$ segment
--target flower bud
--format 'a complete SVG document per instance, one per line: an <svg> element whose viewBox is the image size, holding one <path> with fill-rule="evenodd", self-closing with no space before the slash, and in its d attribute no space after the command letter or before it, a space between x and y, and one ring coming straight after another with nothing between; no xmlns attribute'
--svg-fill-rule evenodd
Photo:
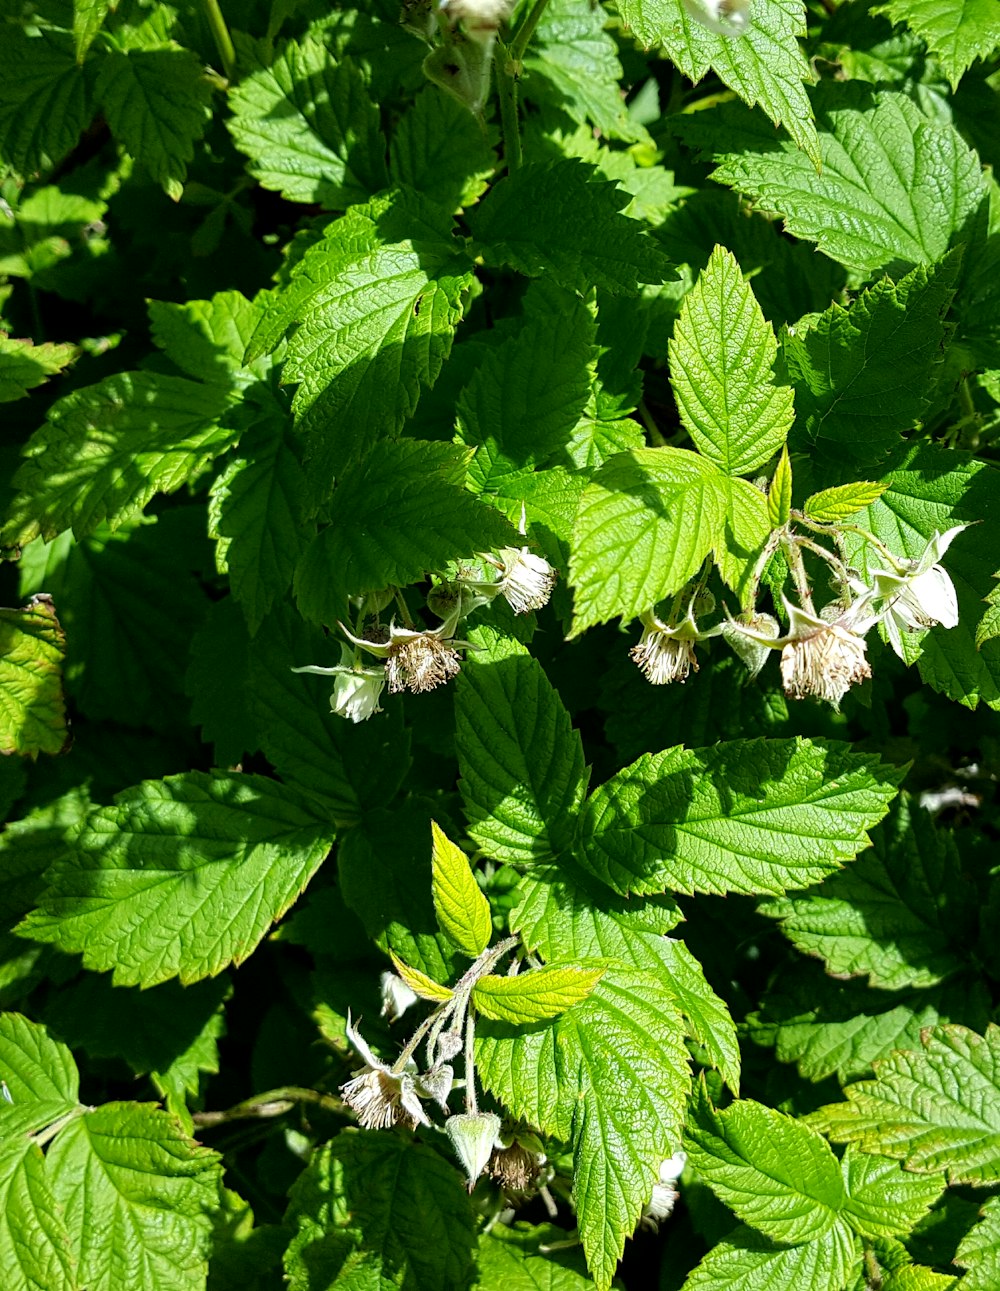
<svg viewBox="0 0 1000 1291"><path fill-rule="evenodd" d="M454 1149L467 1175L470 1191L485 1168L497 1143L501 1124L500 1117L492 1113L465 1113L451 1116L444 1125Z"/></svg>

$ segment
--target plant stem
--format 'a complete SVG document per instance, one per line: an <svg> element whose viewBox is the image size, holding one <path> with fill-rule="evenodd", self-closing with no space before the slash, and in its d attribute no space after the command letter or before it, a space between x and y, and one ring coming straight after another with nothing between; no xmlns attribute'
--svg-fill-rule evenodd
<svg viewBox="0 0 1000 1291"><path fill-rule="evenodd" d="M333 1113L345 1110L341 1099L307 1088L287 1086L271 1090L243 1101L224 1111L215 1112L209 1111L193 1113L194 1123L204 1126L212 1126L239 1119L271 1117L283 1114L297 1104L313 1104Z"/></svg>
<svg viewBox="0 0 1000 1291"><path fill-rule="evenodd" d="M513 70L507 70L512 67L508 48L498 39L495 44L494 57L494 67L497 83L505 158L509 174L517 170L522 166L522 153L518 117L516 86L516 80Z"/></svg>
<svg viewBox="0 0 1000 1291"><path fill-rule="evenodd" d="M211 30L227 79L232 83L236 77L236 54L232 39L217 0L202 0L202 6L205 18Z"/></svg>
<svg viewBox="0 0 1000 1291"><path fill-rule="evenodd" d="M535 4L517 29L510 47L510 57L516 65L520 64L529 41L548 3L548 0L535 0Z"/></svg>

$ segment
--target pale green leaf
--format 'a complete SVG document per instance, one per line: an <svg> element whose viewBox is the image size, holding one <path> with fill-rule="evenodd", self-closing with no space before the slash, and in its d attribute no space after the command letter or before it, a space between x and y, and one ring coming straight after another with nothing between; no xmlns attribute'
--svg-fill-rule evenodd
<svg viewBox="0 0 1000 1291"><path fill-rule="evenodd" d="M606 970L601 967L585 967L575 964L549 964L513 976L487 975L477 980L472 996L477 1011L486 1019L518 1025L534 1023L556 1017L588 997Z"/></svg>
<svg viewBox="0 0 1000 1291"><path fill-rule="evenodd" d="M716 542L726 520L728 496L721 483L725 478L711 462L688 450L666 447L638 450L612 458L596 475L582 496L574 530L569 578L575 593L575 612L572 635L619 615L628 620L651 608L657 601L680 590L697 571Z"/></svg>
<svg viewBox="0 0 1000 1291"><path fill-rule="evenodd" d="M787 525L790 515L793 481L791 462L786 447L784 447L769 488L767 499L768 517L772 527L778 528Z"/></svg>
<svg viewBox="0 0 1000 1291"><path fill-rule="evenodd" d="M211 114L209 106L212 90L200 60L192 51L176 47L106 53L101 61L95 92L114 136L176 202L181 197L188 168Z"/></svg>
<svg viewBox="0 0 1000 1291"><path fill-rule="evenodd" d="M470 865L469 857L432 820L432 892L438 923L459 949L471 958L477 958L488 944L492 933L492 920L489 903L477 884Z"/></svg>
<svg viewBox="0 0 1000 1291"><path fill-rule="evenodd" d="M713 1108L702 1084L697 1088L685 1131L685 1145L689 1163L741 1220L773 1240L791 1243L809 1242L827 1235L836 1223L847 1198L839 1161L823 1138L801 1122L753 1100L737 1100L720 1112Z"/></svg>
<svg viewBox="0 0 1000 1291"><path fill-rule="evenodd" d="M599 1287L609 1287L627 1237L631 1234L652 1191L660 1163L677 1149L689 1074L680 1015L665 999L656 976L613 962L585 1002L554 1020L525 1029L481 1021L477 1029L477 1065L484 1084L518 1117L573 1144L574 1192L579 1228L590 1271Z"/></svg>
<svg viewBox="0 0 1000 1291"><path fill-rule="evenodd" d="M410 989L421 998L440 1003L445 1002L453 997L453 991L449 988L441 985L425 974L406 964L394 953L390 950L390 956L397 974Z"/></svg>
<svg viewBox="0 0 1000 1291"><path fill-rule="evenodd" d="M333 841L334 828L293 791L262 777L193 772L158 781L148 781L117 796L116 805L91 812L68 857L53 865L39 906L20 927L26 936L82 955L86 966L114 972L115 983L151 986L177 975L185 983L216 974L230 963L241 963L298 896L325 857Z"/></svg>
<svg viewBox="0 0 1000 1291"><path fill-rule="evenodd" d="M270 67L259 61L229 93L232 114L226 123L239 149L250 158L249 171L265 189L279 192L288 201L320 204L327 209L340 209L364 200L389 184L385 161L385 142L381 132L378 109L370 97L363 78L354 62L336 63L324 43L309 37L300 43L284 42Z"/></svg>
<svg viewBox="0 0 1000 1291"><path fill-rule="evenodd" d="M16 1013L2 1013L0 1017L0 1071L10 1093L13 1107L36 1101L67 1105L67 1111L77 1102L79 1095L79 1082L76 1064L66 1045L50 1037L45 1028Z"/></svg>
<svg viewBox="0 0 1000 1291"><path fill-rule="evenodd" d="M965 1291L992 1291L1000 1282L1000 1198L994 1196L984 1205L981 1222L971 1229L959 1246L954 1262L967 1270L961 1284Z"/></svg>
<svg viewBox="0 0 1000 1291"><path fill-rule="evenodd" d="M794 419L791 388L774 386L774 361L778 351L773 331L764 316L732 253L717 245L693 289L685 297L668 350L672 385L682 423L701 452L729 475L746 475L759 469L781 448Z"/></svg>
<svg viewBox="0 0 1000 1291"><path fill-rule="evenodd" d="M929 51L937 57L954 90L965 72L977 58L986 59L1000 44L1000 14L994 0L891 0L874 11L886 14L894 23L904 23L925 42Z"/></svg>
<svg viewBox="0 0 1000 1291"><path fill-rule="evenodd" d="M90 46L100 30L109 11L117 0L73 0L73 31L77 60L82 63Z"/></svg>
<svg viewBox="0 0 1000 1291"><path fill-rule="evenodd" d="M498 161L480 121L454 98L436 86L428 85L417 95L412 104L400 118L393 132L389 161L389 172L393 181L420 192L450 212L471 204L484 192Z"/></svg>
<svg viewBox="0 0 1000 1291"><path fill-rule="evenodd" d="M814 166L819 153L810 104L802 82L815 79L798 42L806 33L803 0L752 0L745 32L735 39L712 32L689 15L680 0L621 0L620 10L624 20L644 45L659 45L684 75L697 82L710 69L749 106L758 104L774 124L784 126L807 161Z"/></svg>
<svg viewBox="0 0 1000 1291"><path fill-rule="evenodd" d="M775 1291L779 1288L793 1288L797 1291L843 1291L852 1275L861 1269L861 1245L845 1222L839 1221L822 1239L792 1246L774 1243L749 1228L740 1227L716 1244L689 1276L682 1291Z"/></svg>
<svg viewBox="0 0 1000 1291"><path fill-rule="evenodd" d="M488 855L497 859L534 863L557 855L569 846L575 824L575 814L586 792L587 773L581 742L560 699L537 660L522 647L480 629L476 640L486 648L471 652L456 682L456 745L461 776L460 787L470 825L470 834Z"/></svg>
<svg viewBox="0 0 1000 1291"><path fill-rule="evenodd" d="M621 213L630 197L604 178L596 168L571 158L550 164L532 163L501 180L472 214L469 221L478 252L490 266L507 265L530 277L548 276L562 286L585 294L595 285L616 293L637 294L641 282L660 282L675 275L665 255L639 224ZM538 211L545 211L545 220L538 220Z"/></svg>
<svg viewBox="0 0 1000 1291"><path fill-rule="evenodd" d="M873 837L874 846L843 872L827 879L815 893L762 903L762 912L781 921L782 932L803 952L821 957L832 975L842 977L867 974L872 985L889 989L932 985L961 969L966 962L966 948L975 935L975 897L964 876L953 834L936 828L925 812L901 797Z"/></svg>
<svg viewBox="0 0 1000 1291"><path fill-rule="evenodd" d="M36 757L39 753L58 754L66 745L68 737L62 682L62 668L65 651L65 636L50 598L38 596L22 609L0 609L0 754Z"/></svg>
<svg viewBox="0 0 1000 1291"><path fill-rule="evenodd" d="M28 37L18 24L5 23L3 39L0 43L0 159L25 178L37 172L50 170L69 153L90 121L93 110L90 77L76 62L73 40L67 35L46 29Z"/></svg>
<svg viewBox="0 0 1000 1291"><path fill-rule="evenodd" d="M41 1150L27 1135L28 1126L18 1127L8 1109L0 1107L0 1128L6 1141L0 1149L0 1255L3 1261L5 1291L81 1291L82 1284L79 1280L63 1215L52 1191Z"/></svg>
<svg viewBox="0 0 1000 1291"><path fill-rule="evenodd" d="M76 345L47 343L35 345L29 340L11 338L0 331L0 403L14 401L26 396L28 391L40 385L72 363L80 352Z"/></svg>
<svg viewBox="0 0 1000 1291"><path fill-rule="evenodd" d="M740 477L719 480L720 490L727 499L727 512L723 539L715 544L713 556L721 576L728 586L738 593L742 600L753 587L753 581L759 558L772 529L768 506L768 498L757 485ZM713 667L717 669L720 663L716 662Z"/></svg>
<svg viewBox="0 0 1000 1291"><path fill-rule="evenodd" d="M814 1114L812 1119L833 1141L857 1144L863 1150L902 1160L908 1169L928 1173L947 1172L950 1183L994 1184L1000 1177L1000 1028L989 1025L983 1037L961 1026L941 1026L923 1032L923 1051L897 1052L877 1065L875 1079L852 1084L845 1091L847 1102L829 1105Z"/></svg>
<svg viewBox="0 0 1000 1291"><path fill-rule="evenodd" d="M294 1184L286 1223L296 1231L284 1261L291 1291L310 1291L335 1284L347 1291L388 1291L396 1286L404 1291L437 1291L468 1286L473 1274L474 1225L471 1205L459 1174L438 1152L402 1137L384 1133L347 1130L313 1154L309 1165ZM365 1270L360 1282L354 1274L358 1267Z"/></svg>
<svg viewBox="0 0 1000 1291"><path fill-rule="evenodd" d="M733 104L685 119L684 136L710 153L719 165L713 177L751 197L760 208L783 215L788 233L817 243L823 252L845 265L872 274L901 262L909 266L940 261L984 198L985 187L979 161L952 125L929 120L906 94L886 91L873 95L868 85L828 80L815 95L822 157L821 170L790 141L776 140L773 129Z"/></svg>
<svg viewBox="0 0 1000 1291"><path fill-rule="evenodd" d="M825 523L836 523L848 518L877 500L889 485L885 482L860 481L819 491L807 498L802 508L803 513L811 519Z"/></svg>
<svg viewBox="0 0 1000 1291"><path fill-rule="evenodd" d="M47 1152L47 1174L56 1200L62 1208L82 1283L89 1291L122 1291L129 1287L156 1287L158 1291L191 1291L203 1284L211 1235L211 1214L217 1207L221 1171L216 1153L189 1140L172 1116L146 1103L110 1103L89 1112L63 1129Z"/></svg>
<svg viewBox="0 0 1000 1291"><path fill-rule="evenodd" d="M888 1158L856 1151L853 1145L848 1147L842 1161L844 1182L848 1194L844 1207L844 1216L861 1236L869 1239L899 1234L905 1236L922 1219L945 1190L944 1175L922 1175L903 1170L899 1163Z"/></svg>
<svg viewBox="0 0 1000 1291"><path fill-rule="evenodd" d="M579 833L580 859L586 868L620 893L651 893L667 888L681 892L778 892L810 885L836 870L868 845L867 830L881 819L895 793L899 772L834 742L826 744L800 739L734 741L698 751L676 748L644 756L596 789L583 810Z"/></svg>
<svg viewBox="0 0 1000 1291"><path fill-rule="evenodd" d="M152 372L119 373L58 400L48 411L48 420L29 440L24 450L25 461L13 479L17 493L2 533L6 544L24 544L39 534L50 540L69 527L81 539L106 520L113 528L139 513L156 492L172 493L198 476L208 463L232 443L238 432L218 424L228 400L222 389Z"/></svg>

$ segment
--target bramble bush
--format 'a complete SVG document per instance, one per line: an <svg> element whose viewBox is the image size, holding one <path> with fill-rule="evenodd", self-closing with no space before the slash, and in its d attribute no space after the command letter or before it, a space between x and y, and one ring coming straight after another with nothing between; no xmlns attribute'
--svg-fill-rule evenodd
<svg viewBox="0 0 1000 1291"><path fill-rule="evenodd" d="M1000 890L997 869L1000 672L1000 190L1000 1L972 0L402 0L0 0L0 401L4 402L0 683L0 1283L5 1291L577 1291L946 1291L1000 1287Z"/></svg>

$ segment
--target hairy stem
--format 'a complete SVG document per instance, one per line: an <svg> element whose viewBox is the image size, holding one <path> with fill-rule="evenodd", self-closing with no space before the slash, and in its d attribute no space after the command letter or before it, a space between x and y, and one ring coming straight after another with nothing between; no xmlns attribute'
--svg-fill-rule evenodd
<svg viewBox="0 0 1000 1291"><path fill-rule="evenodd" d="M518 117L516 80L510 55L506 46L498 39L495 44L494 55L494 67L497 83L505 157L509 174L517 170L522 166L522 151Z"/></svg>

